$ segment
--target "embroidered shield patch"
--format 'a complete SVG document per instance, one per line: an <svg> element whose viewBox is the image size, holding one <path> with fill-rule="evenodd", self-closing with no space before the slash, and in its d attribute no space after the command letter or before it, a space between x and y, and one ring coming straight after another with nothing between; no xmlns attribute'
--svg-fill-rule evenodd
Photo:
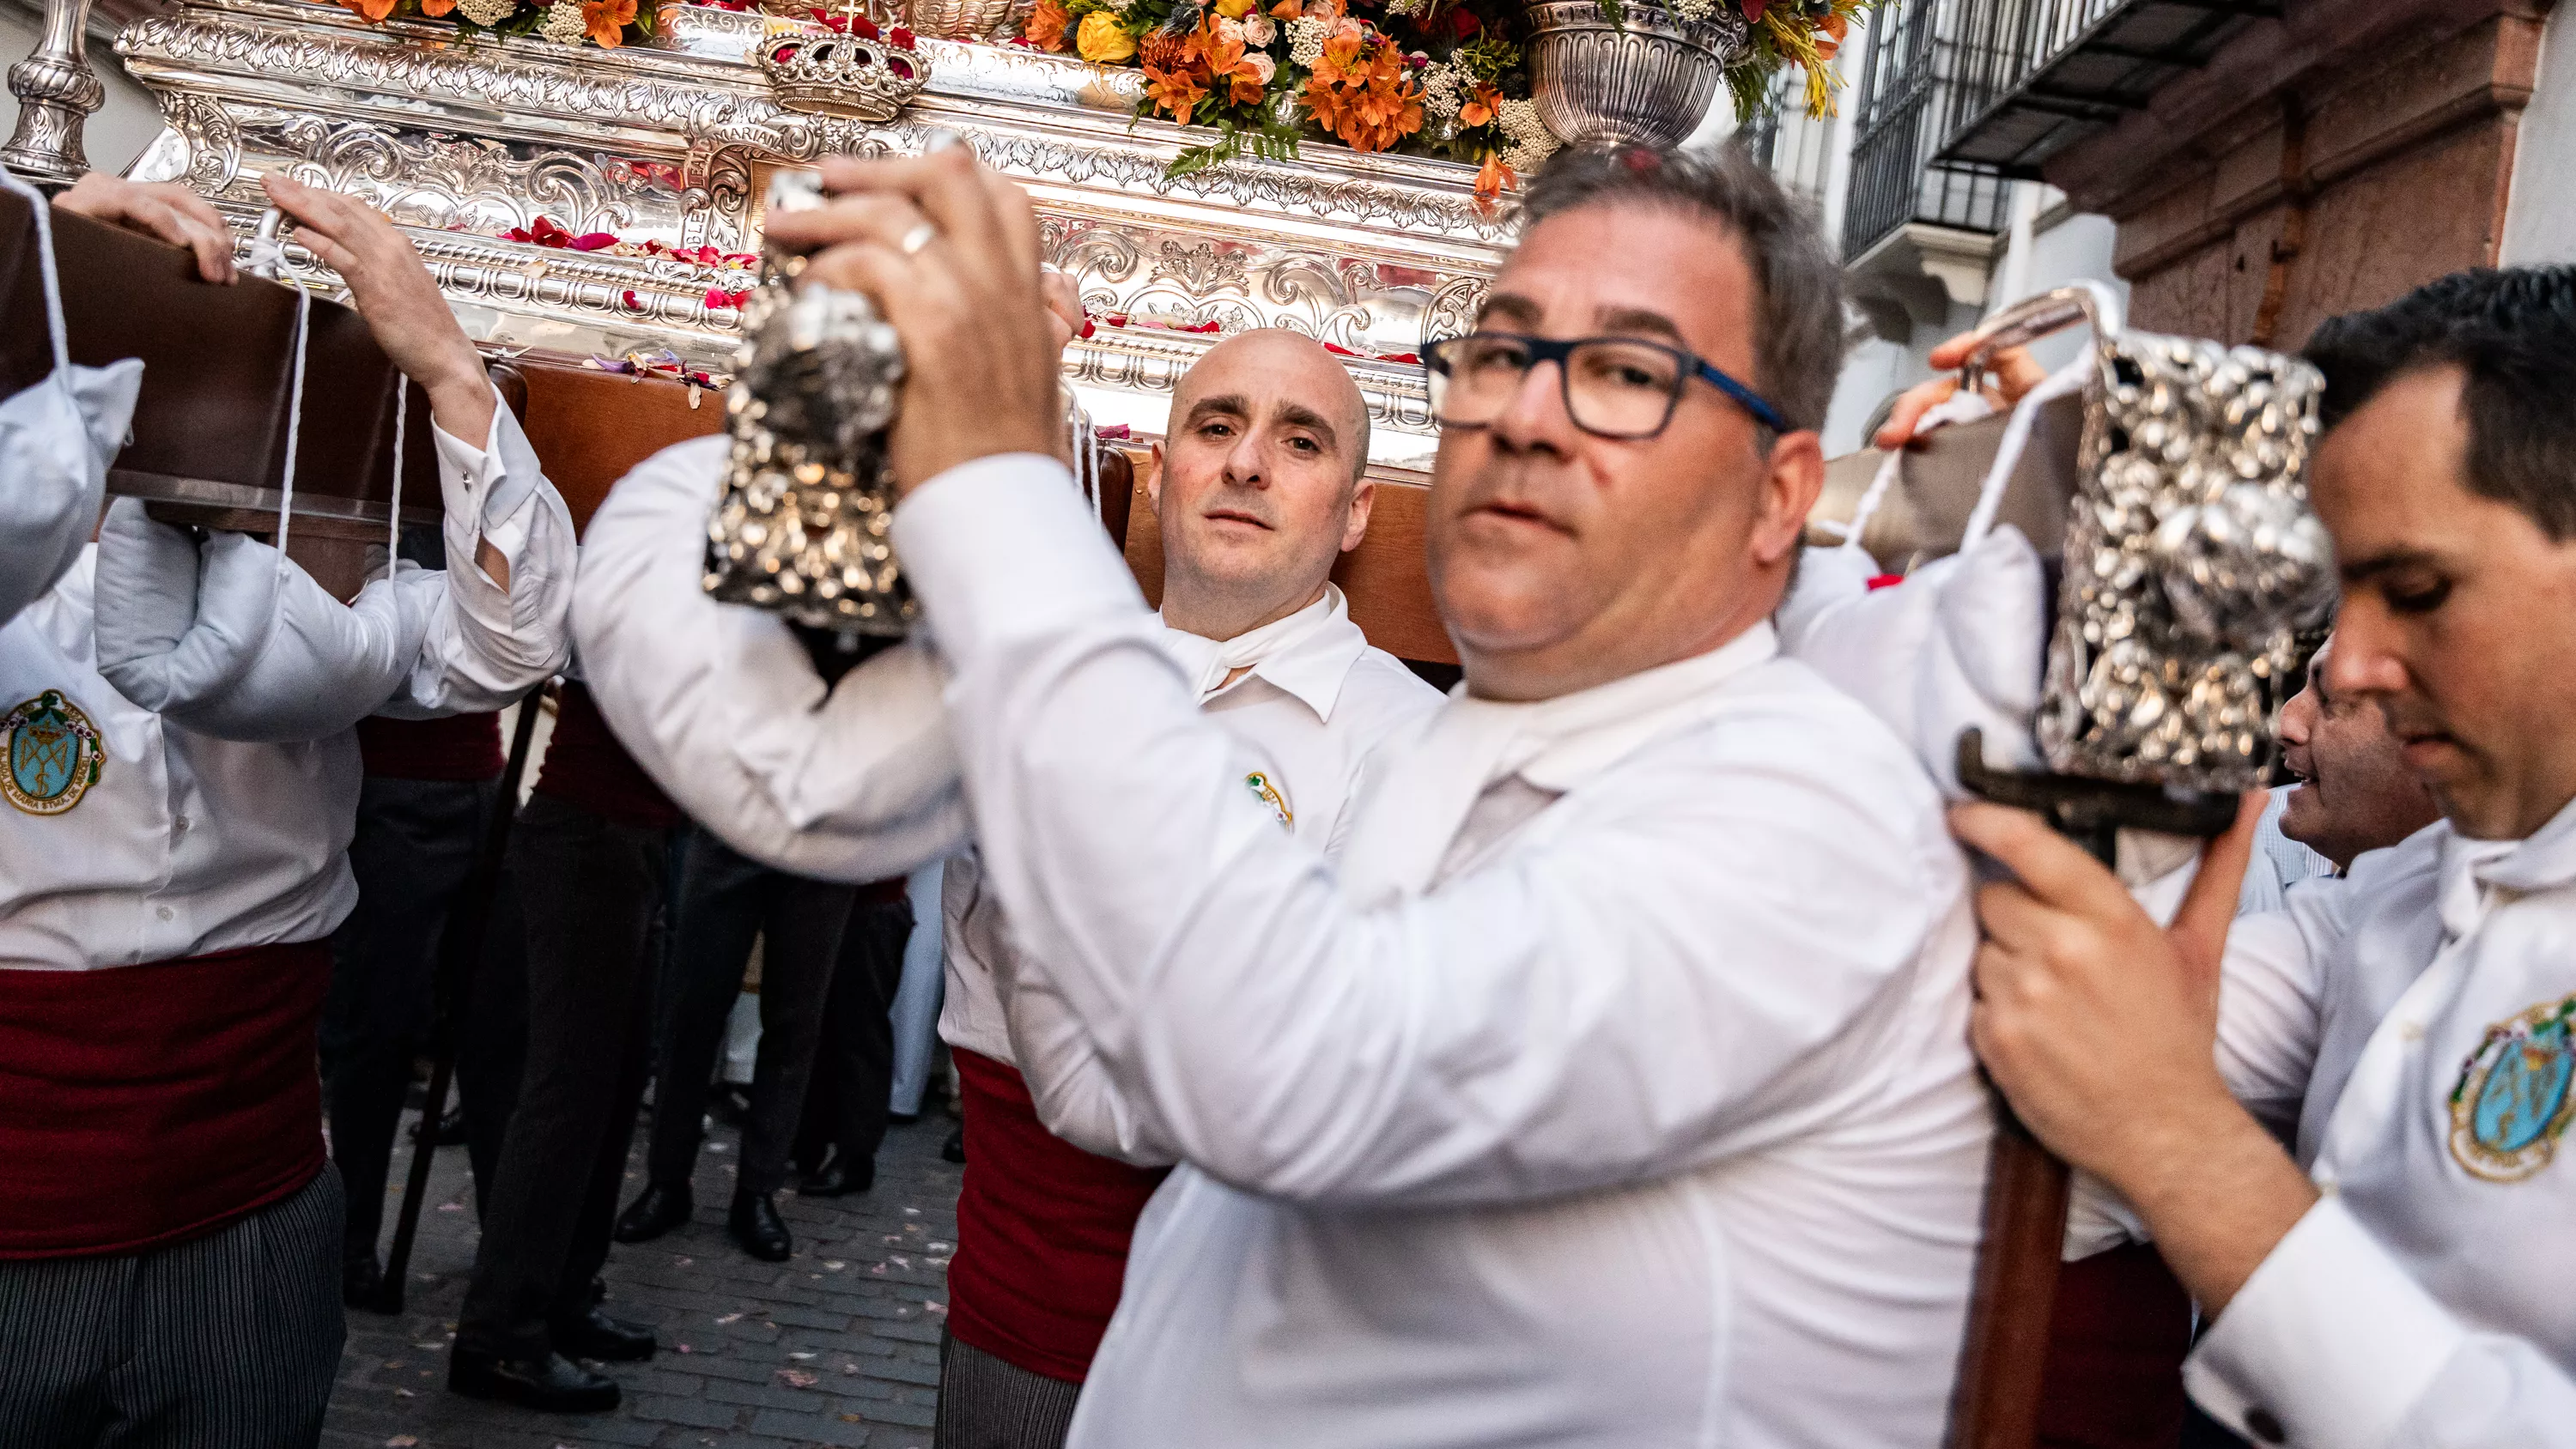
<svg viewBox="0 0 2576 1449"><path fill-rule="evenodd" d="M1256 771L1247 774L1244 778L1246 786L1271 809L1283 828L1293 828L1293 816L1282 794L1264 772Z"/></svg>
<svg viewBox="0 0 2576 1449"><path fill-rule="evenodd" d="M85 713L57 691L47 690L0 716L0 755L6 768L0 772L0 794L19 810L36 815L57 815L71 810L102 776L105 754L100 734Z"/></svg>
<svg viewBox="0 0 2576 1449"><path fill-rule="evenodd" d="M2528 1178L2548 1164L2576 1109L2576 995L2537 1006L2489 1028L2478 1049L2470 1055L2450 1098L2452 1155L2472 1174L2490 1181L2511 1182Z"/></svg>

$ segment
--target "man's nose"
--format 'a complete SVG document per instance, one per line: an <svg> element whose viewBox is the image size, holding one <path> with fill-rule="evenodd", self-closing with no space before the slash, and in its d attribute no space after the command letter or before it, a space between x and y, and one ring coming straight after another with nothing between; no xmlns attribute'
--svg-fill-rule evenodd
<svg viewBox="0 0 2576 1449"><path fill-rule="evenodd" d="M1224 480L1233 486L1257 489L1266 488L1267 464L1267 446L1257 434L1246 431L1226 454Z"/></svg>
<svg viewBox="0 0 2576 1449"><path fill-rule="evenodd" d="M2366 595L2348 596L2336 623L2333 647L2325 662L2323 674L2328 695L2340 697L2383 697L2402 693L2410 684L2410 673L2398 651L2398 633L2388 624L2382 610L2369 604Z"/></svg>
<svg viewBox="0 0 2576 1449"><path fill-rule="evenodd" d="M1502 445L1513 451L1544 450L1566 455L1574 448L1580 433L1566 407L1563 365L1551 361L1534 363L1522 376L1514 392L1488 429Z"/></svg>

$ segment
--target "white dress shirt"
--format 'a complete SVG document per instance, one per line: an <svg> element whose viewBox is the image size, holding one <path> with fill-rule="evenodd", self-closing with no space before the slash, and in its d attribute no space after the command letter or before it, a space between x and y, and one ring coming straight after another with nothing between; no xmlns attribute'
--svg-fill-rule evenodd
<svg viewBox="0 0 2576 1449"><path fill-rule="evenodd" d="M298 743L234 743L183 730L124 699L98 674L93 640L95 545L53 589L0 630L0 712L56 691L96 733L98 776L68 808L46 813L0 806L0 967L74 969L120 966L317 938L333 930L354 904L356 888L344 855L354 827L361 769L354 731ZM436 430L451 568L446 593L414 667L384 711L415 717L494 708L539 683L564 662L573 558L571 521L507 409L497 407L491 435L480 450ZM512 584L506 592L471 563L479 536L509 561ZM11 742L0 767L23 771L42 796L58 777Z"/></svg>
<svg viewBox="0 0 2576 1449"><path fill-rule="evenodd" d="M2532 1449L2576 1443L2576 1165L2557 1149L2576 1103L2566 1076L2576 1052L2565 1027L2528 1026L2576 999L2576 804L2524 842L2473 842L2442 822L2354 862L2348 876L2292 885L2284 912L2238 919L2230 936L2221 1006L2220 1062L2237 1096L2286 1139L2325 1195L2264 1261L2202 1339L2185 1371L2192 1394L2224 1422L2256 1436L2319 1449ZM2482 1086L2491 1113L2487 1146L2473 1129Z"/></svg>
<svg viewBox="0 0 2576 1449"><path fill-rule="evenodd" d="M1241 742L1247 754L1246 791L1272 801L1289 833L1330 854L1369 752L1398 727L1438 707L1440 696L1391 655L1368 645L1338 588L1327 584L1324 598L1296 613L1231 641L1213 641L1166 626L1160 638L1192 679L1202 710ZM1018 975L1005 964L1013 949L1005 912L986 884L972 850L951 859L943 870L942 909L947 978L939 1031L948 1043L1010 1065L1023 1065L1002 980ZM1059 1030L1056 1018L1022 1022L1032 1044L1025 1071L1041 1117L1057 1135L1093 1151L1155 1165L1171 1159L1138 1139L1134 1123L1122 1124L1127 1105L1111 1099L1081 1032ZM944 726L943 706L935 692L924 692L921 704Z"/></svg>
<svg viewBox="0 0 2576 1449"><path fill-rule="evenodd" d="M1078 1408L1071 1442L1094 1449L1161 1444L1931 1446L1943 1441L1977 1236L1991 1118L1964 1039L1974 926L1966 868L1924 772L1886 728L1754 630L1718 651L1538 706L1456 700L1380 747L1337 870L1243 786L1244 744L1203 716L1130 579L1051 460L1016 454L954 468L899 507L893 537L953 677L946 697L988 878L1011 910L1024 968L1067 1004L1109 1083L1184 1159L1140 1221L1122 1300Z"/></svg>

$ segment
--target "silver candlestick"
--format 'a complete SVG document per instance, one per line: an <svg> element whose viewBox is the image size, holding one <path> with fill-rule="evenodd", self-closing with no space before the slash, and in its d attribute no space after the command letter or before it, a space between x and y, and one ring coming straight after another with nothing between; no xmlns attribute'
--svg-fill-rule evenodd
<svg viewBox="0 0 2576 1449"><path fill-rule="evenodd" d="M86 24L93 0L46 0L43 40L28 57L7 70L7 86L19 105L16 128L0 154L0 163L28 181L70 183L89 169L82 141L84 122L104 103L104 87L86 60Z"/></svg>

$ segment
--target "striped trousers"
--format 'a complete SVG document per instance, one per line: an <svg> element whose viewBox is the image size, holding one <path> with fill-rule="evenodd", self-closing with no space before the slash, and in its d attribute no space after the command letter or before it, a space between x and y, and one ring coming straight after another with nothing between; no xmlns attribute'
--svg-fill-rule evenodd
<svg viewBox="0 0 2576 1449"><path fill-rule="evenodd" d="M940 1391L934 1433L934 1449L1063 1449L1081 1386L1026 1370L943 1333Z"/></svg>
<svg viewBox="0 0 2576 1449"><path fill-rule="evenodd" d="M277 1449L318 1444L345 1334L337 1271L344 1205L336 1168L328 1165L306 1188L205 1238L135 1255L0 1262L0 1449Z"/></svg>

